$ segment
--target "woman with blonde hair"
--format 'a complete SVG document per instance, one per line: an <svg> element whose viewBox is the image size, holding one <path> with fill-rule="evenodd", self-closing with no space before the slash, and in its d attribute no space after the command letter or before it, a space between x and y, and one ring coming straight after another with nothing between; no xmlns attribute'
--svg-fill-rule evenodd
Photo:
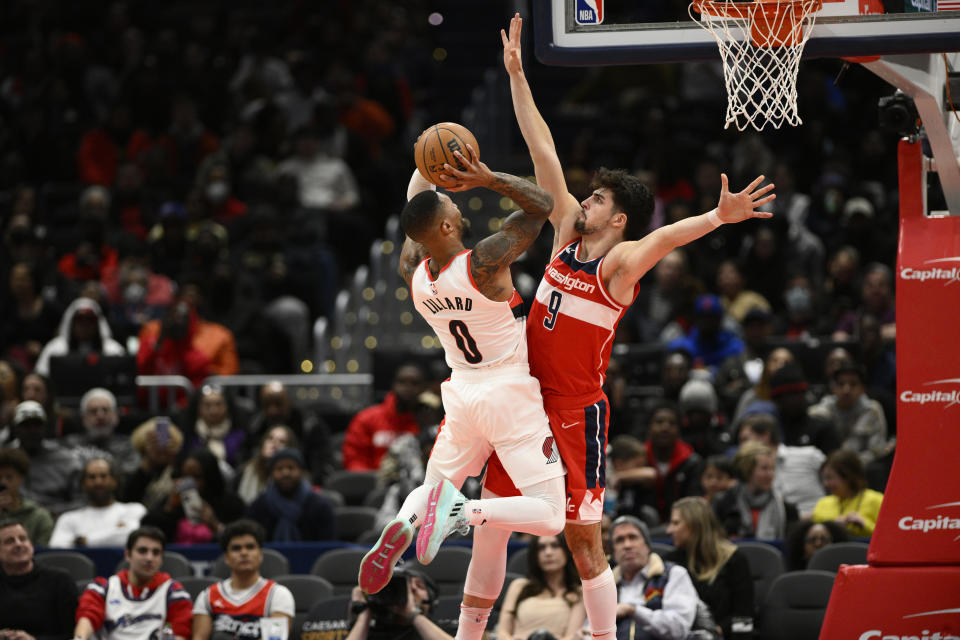
<svg viewBox="0 0 960 640"><path fill-rule="evenodd" d="M727 540L724 529L709 505L700 497L686 497L674 502L667 531L677 549L666 558L686 568L702 601L707 604L725 639L747 639L753 636L754 599L752 578L746 557L734 544Z"/></svg>
<svg viewBox="0 0 960 640"><path fill-rule="evenodd" d="M572 640L579 637L578 633L586 618L579 577L562 533L557 536L544 536L534 537L529 546L526 577L518 578L511 582L505 595L497 629L497 640L525 640L539 630L537 637L552 637L562 640Z"/></svg>
<svg viewBox="0 0 960 640"><path fill-rule="evenodd" d="M781 494L774 486L776 471L776 450L758 441L749 441L742 444L732 460L739 479L736 485L714 499L711 506L730 537L770 539L781 539L785 537L788 525L798 519L797 509L786 502Z"/></svg>
<svg viewBox="0 0 960 640"><path fill-rule="evenodd" d="M133 449L140 455L140 466L125 477L120 499L124 502L139 502L150 508L157 502L166 498L174 488L174 463L182 448L184 440L182 431L165 416L161 416L148 420L137 427L130 436Z"/></svg>

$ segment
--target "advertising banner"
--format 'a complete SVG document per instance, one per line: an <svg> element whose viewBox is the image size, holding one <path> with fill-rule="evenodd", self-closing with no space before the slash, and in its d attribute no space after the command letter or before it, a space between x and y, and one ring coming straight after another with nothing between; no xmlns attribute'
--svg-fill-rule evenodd
<svg viewBox="0 0 960 640"><path fill-rule="evenodd" d="M897 450L868 557L870 565L960 564L960 465L957 461L960 450L960 341L957 329L960 318L960 217L925 218L923 214L923 176L920 168L920 145L901 142L900 159L901 216L896 284L897 433Z"/></svg>

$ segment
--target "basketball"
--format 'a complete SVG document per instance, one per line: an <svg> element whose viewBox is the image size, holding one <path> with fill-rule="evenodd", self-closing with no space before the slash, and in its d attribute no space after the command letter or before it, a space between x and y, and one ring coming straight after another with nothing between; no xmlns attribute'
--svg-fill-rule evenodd
<svg viewBox="0 0 960 640"><path fill-rule="evenodd" d="M462 169L464 168L454 155L454 151L458 151L469 159L469 153L465 145L469 144L479 156L479 149L474 135L465 127L459 124L451 122L442 122L429 127L421 133L415 144L414 151L416 165L421 175L427 180L435 185L442 186L438 179L443 170L444 163Z"/></svg>

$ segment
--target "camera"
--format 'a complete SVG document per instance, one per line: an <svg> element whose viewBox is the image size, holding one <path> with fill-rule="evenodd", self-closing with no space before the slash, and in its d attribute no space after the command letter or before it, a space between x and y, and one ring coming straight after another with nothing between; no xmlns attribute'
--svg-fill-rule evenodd
<svg viewBox="0 0 960 640"><path fill-rule="evenodd" d="M376 613L381 610L388 610L392 607L397 607L402 608L406 606L408 597L407 575L405 571L396 571L387 585L380 591L374 594L370 594L367 598L370 608Z"/></svg>
<svg viewBox="0 0 960 640"><path fill-rule="evenodd" d="M415 568L400 566L395 569L391 580L381 591L367 596L367 604L376 623L381 624L396 623L401 620L409 598L408 581L415 577L421 579L426 587L427 594L427 600L418 604L427 606L431 608L435 607L439 596L439 592L436 584L431 577Z"/></svg>
<svg viewBox="0 0 960 640"><path fill-rule="evenodd" d="M903 137L916 136L920 131L919 114L912 98L898 90L891 96L880 98L878 103L879 113L879 124L881 129L888 132L895 133Z"/></svg>

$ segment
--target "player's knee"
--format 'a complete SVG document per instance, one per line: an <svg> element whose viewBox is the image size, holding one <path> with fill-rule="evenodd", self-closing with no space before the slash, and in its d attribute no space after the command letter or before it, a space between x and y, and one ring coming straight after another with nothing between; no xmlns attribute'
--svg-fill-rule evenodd
<svg viewBox="0 0 960 640"><path fill-rule="evenodd" d="M563 532L565 524L565 514L562 508L560 509L552 509L551 517L547 523L547 527L549 531L547 535L558 535Z"/></svg>
<svg viewBox="0 0 960 640"><path fill-rule="evenodd" d="M566 518L563 500L546 499L549 509L549 516L547 520L544 524L544 528L548 531L543 535L559 535L564 529L566 522Z"/></svg>

